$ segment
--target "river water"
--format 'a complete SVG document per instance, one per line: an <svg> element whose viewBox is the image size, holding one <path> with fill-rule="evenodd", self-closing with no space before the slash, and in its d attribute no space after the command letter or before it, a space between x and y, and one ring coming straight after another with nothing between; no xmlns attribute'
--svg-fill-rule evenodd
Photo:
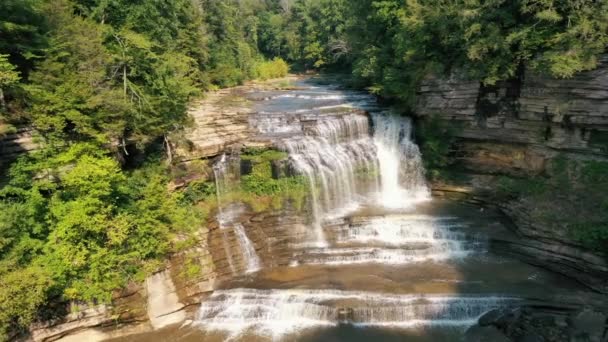
<svg viewBox="0 0 608 342"><path fill-rule="evenodd" d="M225 243L227 234L235 234L239 248L235 251L224 245L234 277L220 282L216 291L202 303L190 325L127 338L134 341L461 341L466 330L486 311L533 299L541 300L575 291L578 287L562 277L495 253L492 244L494 238L511 234L506 227L500 214L491 210L432 198L425 181L420 151L412 139L413 127L410 119L398 116L376 105L372 97L364 93L344 90L304 79L289 91L253 91L246 96L254 103L256 114L250 116L250 127L262 138L272 140L276 146L289 154L290 168L307 178L310 188L310 211L300 241L288 245L288 263L278 264L259 254L263 247L251 241L246 228L225 208L218 218ZM227 168L225 156L216 166L216 179L223 181ZM231 262L236 252L246 267L240 272Z"/></svg>

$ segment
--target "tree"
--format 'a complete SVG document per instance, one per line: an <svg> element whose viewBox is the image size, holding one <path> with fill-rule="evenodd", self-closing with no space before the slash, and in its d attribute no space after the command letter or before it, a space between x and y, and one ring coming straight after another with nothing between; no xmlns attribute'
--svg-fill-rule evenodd
<svg viewBox="0 0 608 342"><path fill-rule="evenodd" d="M0 54L0 110L6 110L6 102L4 92L4 90L16 84L20 79L19 72L16 71L16 67L8 61L8 55L4 54Z"/></svg>
<svg viewBox="0 0 608 342"><path fill-rule="evenodd" d="M23 77L27 78L36 61L44 54L44 49L47 45L46 35L47 27L47 22L44 14L43 7L44 1L30 0L4 0L0 2L0 54L9 54L11 63L17 67Z"/></svg>

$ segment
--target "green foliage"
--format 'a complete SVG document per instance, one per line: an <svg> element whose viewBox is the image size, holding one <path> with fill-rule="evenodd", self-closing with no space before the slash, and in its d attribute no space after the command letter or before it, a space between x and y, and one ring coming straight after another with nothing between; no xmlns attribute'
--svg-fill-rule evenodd
<svg viewBox="0 0 608 342"><path fill-rule="evenodd" d="M267 80L275 78L286 77L289 71L289 67L285 61L279 57L275 57L272 61L265 61L259 62L256 66L255 74L257 79L263 80Z"/></svg>
<svg viewBox="0 0 608 342"><path fill-rule="evenodd" d="M498 195L507 199L522 196L530 196L543 194L547 189L547 180L543 178L539 177L529 179L521 178L518 179L505 176L501 176L498 180L496 187L497 193Z"/></svg>
<svg viewBox="0 0 608 342"><path fill-rule="evenodd" d="M291 63L300 64L307 68L325 68L349 66L359 86L366 87L376 94L397 99L408 105L413 105L417 86L422 78L432 73L443 74L456 70L489 84L515 77L522 66L560 78L572 76L576 72L592 69L598 64L598 55L604 52L608 39L608 3L604 1L581 2L576 0L455 1L385 0L296 0L287 11L276 9L270 13L262 15L258 33L260 50L270 56L281 56Z"/></svg>
<svg viewBox="0 0 608 342"><path fill-rule="evenodd" d="M8 340L8 332L15 327L25 327L31 323L36 317L39 307L46 302L48 293L53 284L51 278L45 268L40 266L32 266L6 273L1 273L0 282L0 341Z"/></svg>
<svg viewBox="0 0 608 342"><path fill-rule="evenodd" d="M39 306L45 304L50 296L60 296L65 299L93 302L109 302L113 291L124 286L130 281L143 279L148 264L161 260L173 251L173 243L178 235L189 235L198 225L201 216L190 206L184 204L184 193L169 194L166 186L168 179L163 168L151 164L129 173L123 172L118 163L93 144L75 144L65 151L50 157L43 151L21 160L12 168L10 184L0 191L0 279L7 284L0 289L0 326L5 329L11 325L24 327L35 317ZM22 273L28 276L29 288L16 288ZM24 298L28 300L2 300L11 297Z"/></svg>
<svg viewBox="0 0 608 342"><path fill-rule="evenodd" d="M0 88L6 88L15 84L20 80L19 72L16 71L16 67L11 64L8 60L9 55L5 54L0 54Z"/></svg>
<svg viewBox="0 0 608 342"><path fill-rule="evenodd" d="M291 176L279 177L276 179L272 177L271 163L274 161L284 160L287 153L274 150L258 151L260 150L249 150L243 155L243 159L252 161L252 172L246 175L241 178L241 187L244 192L258 196L267 197L271 197L275 199L273 204L275 208L279 207L287 200L291 200L296 208L301 209L305 200L308 195L308 185L305 178L301 176Z"/></svg>
<svg viewBox="0 0 608 342"><path fill-rule="evenodd" d="M43 54L43 50L47 45L46 39L47 21L44 14L43 1L33 0L3 0L0 4L0 54L8 54L11 64L15 65L20 73L26 77L34 66L34 62Z"/></svg>
<svg viewBox="0 0 608 342"><path fill-rule="evenodd" d="M247 148L241 156L241 160L249 160L258 163L274 161L282 160L287 158L288 154L285 152L272 149L267 149Z"/></svg>
<svg viewBox="0 0 608 342"><path fill-rule="evenodd" d="M551 173L550 177L518 178L503 177L499 180L497 189L499 196L504 196L508 199L519 198L525 201L531 208L531 215L533 220L553 229L563 229L584 246L599 252L605 252L608 245L608 200L605 195L608 190L608 163L600 161L578 161L561 156L552 160L550 167Z"/></svg>
<svg viewBox="0 0 608 342"><path fill-rule="evenodd" d="M195 204L200 202L204 200L218 200L215 198L217 195L217 190L215 184L216 183L200 181L196 181L189 184L183 192L183 198L186 204Z"/></svg>
<svg viewBox="0 0 608 342"><path fill-rule="evenodd" d="M420 146L423 160L426 169L431 178L438 178L442 176L443 169L451 163L450 153L454 142L457 128L446 121L441 119L437 114L420 122L416 131L416 136Z"/></svg>

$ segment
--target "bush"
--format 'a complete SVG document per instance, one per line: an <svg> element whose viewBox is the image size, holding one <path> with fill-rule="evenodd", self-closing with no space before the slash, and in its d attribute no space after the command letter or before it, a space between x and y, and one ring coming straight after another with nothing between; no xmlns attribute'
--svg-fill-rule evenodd
<svg viewBox="0 0 608 342"><path fill-rule="evenodd" d="M285 77L289 72L289 66L284 60L279 57L275 57L272 61L263 61L258 63L255 68L255 75L257 79L262 80L267 80L275 78Z"/></svg>
<svg viewBox="0 0 608 342"><path fill-rule="evenodd" d="M438 178L442 176L443 169L451 163L450 153L455 139L456 128L440 118L437 114L423 121L417 126L416 135L421 151L423 162L426 169L431 178Z"/></svg>

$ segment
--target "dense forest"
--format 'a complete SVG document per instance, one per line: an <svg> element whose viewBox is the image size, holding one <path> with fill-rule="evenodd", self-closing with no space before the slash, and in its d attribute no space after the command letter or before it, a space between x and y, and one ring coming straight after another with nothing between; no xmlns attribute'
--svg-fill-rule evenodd
<svg viewBox="0 0 608 342"><path fill-rule="evenodd" d="M252 79L266 79L286 74L285 61L296 71L325 70L352 73L352 84L407 105L413 102L417 82L430 73L446 74L456 70L488 84L515 77L524 66L562 79L595 67L608 42L608 2L573 0L176 0L4 0L0 2L0 137L26 125L34 128L41 149L14 162L4 173L0 190L0 339L10 330L23 329L48 310L51 303L68 300L102 303L111 300L112 291L132 281L142 281L167 255L186 246L199 221L193 201L182 193L168 191L170 143L190 124L187 112L188 102L209 90L237 85Z"/></svg>

